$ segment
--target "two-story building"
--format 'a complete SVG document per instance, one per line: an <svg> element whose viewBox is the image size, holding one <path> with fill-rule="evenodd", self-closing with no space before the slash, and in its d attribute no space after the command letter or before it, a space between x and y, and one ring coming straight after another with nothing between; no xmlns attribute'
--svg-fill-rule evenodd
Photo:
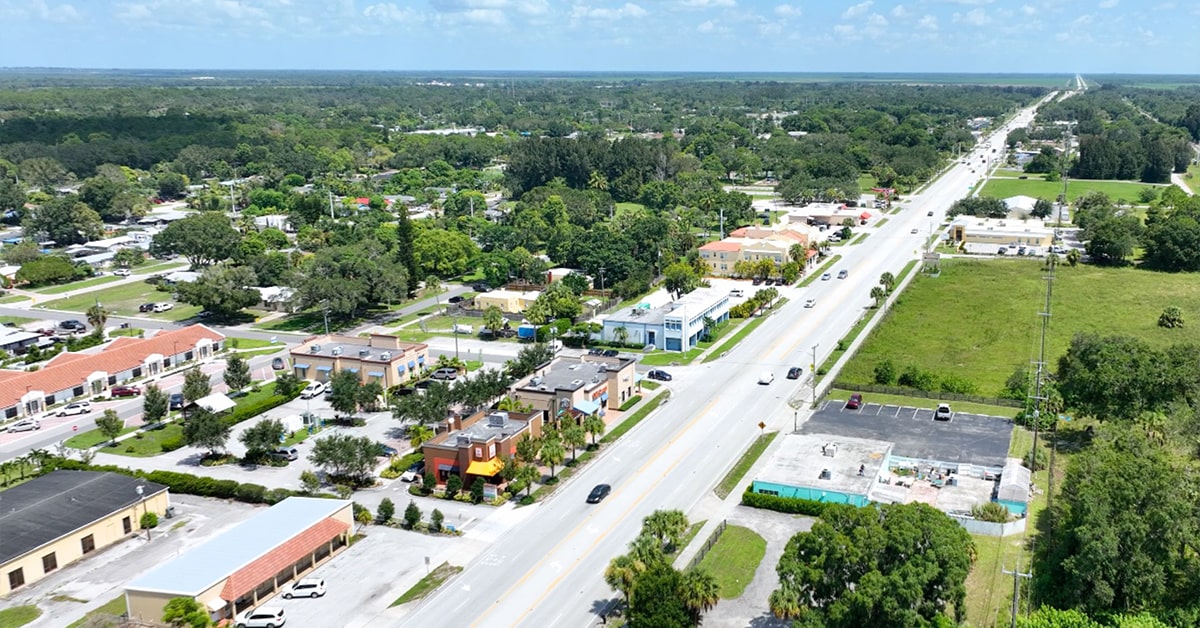
<svg viewBox="0 0 1200 628"><path fill-rule="evenodd" d="M710 318L717 323L727 320L729 316L729 293L712 288L700 288L675 301L657 308L633 307L608 316L603 322L602 337L605 341L650 345L661 350L684 352L693 348L703 338L705 318Z"/></svg>
<svg viewBox="0 0 1200 628"><path fill-rule="evenodd" d="M503 481L498 477L503 468L503 458L515 456L517 442L522 438L539 438L546 419L546 412L537 410L527 413L492 410L484 410L467 417L452 416L448 419L450 431L438 435L422 444L427 472L434 473L439 483L443 483L452 475L458 475L466 488L482 477L488 484L497 485Z"/></svg>
<svg viewBox="0 0 1200 628"><path fill-rule="evenodd" d="M530 375L512 384L508 394L516 400L531 405L536 410L545 411L548 418L557 422L560 416L573 411L576 416L604 415L607 409L618 409L634 394L637 387L636 360L624 358L586 355L579 358L559 358L540 366Z"/></svg>
<svg viewBox="0 0 1200 628"><path fill-rule="evenodd" d="M731 231L729 236L722 240L708 243L699 248L700 258L706 262L712 276L731 276L735 274L735 267L740 261L755 262L761 260L770 260L777 268L791 260L792 247L796 245L806 248L811 240L808 227L803 225L763 227L756 226L744 227Z"/></svg>
<svg viewBox="0 0 1200 628"><path fill-rule="evenodd" d="M310 338L291 351L294 372L299 378L318 381L329 381L334 373L345 370L358 374L363 383L378 382L385 390L405 383L416 378L425 367L428 359L428 345L421 343L408 343L388 334L371 334L365 338L355 336L329 335Z"/></svg>

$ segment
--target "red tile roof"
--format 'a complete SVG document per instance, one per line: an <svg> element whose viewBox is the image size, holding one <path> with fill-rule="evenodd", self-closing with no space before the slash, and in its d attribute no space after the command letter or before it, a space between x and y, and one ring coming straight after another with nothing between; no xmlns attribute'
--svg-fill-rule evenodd
<svg viewBox="0 0 1200 628"><path fill-rule="evenodd" d="M180 329L161 332L150 338L140 339L122 336L98 353L64 353L54 357L42 369L33 372L1 371L4 375L0 377L0 409L19 404L21 399L28 391L37 390L49 394L86 384L88 376L97 371L103 371L111 375L131 369L143 363L146 357L154 353L168 356L193 350L201 339L207 338L215 342L225 339L224 335L203 325L193 325Z"/></svg>
<svg viewBox="0 0 1200 628"><path fill-rule="evenodd" d="M252 591L264 582L313 552L322 545L348 530L349 525L345 522L330 518L326 518L279 546L269 551L254 561L230 575L225 584L220 595L222 599L232 602Z"/></svg>
<svg viewBox="0 0 1200 628"><path fill-rule="evenodd" d="M741 250L741 244L734 242L715 241L706 244L700 247L700 250L705 251L720 251L735 252Z"/></svg>

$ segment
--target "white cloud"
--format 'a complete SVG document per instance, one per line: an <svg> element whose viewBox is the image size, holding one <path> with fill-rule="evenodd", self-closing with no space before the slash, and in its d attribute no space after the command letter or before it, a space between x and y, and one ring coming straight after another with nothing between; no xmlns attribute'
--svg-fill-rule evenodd
<svg viewBox="0 0 1200 628"><path fill-rule="evenodd" d="M868 26L872 28L881 29L888 25L888 20L882 15L877 13L869 16L867 20Z"/></svg>
<svg viewBox="0 0 1200 628"><path fill-rule="evenodd" d="M647 11L638 5L631 3L627 3L620 7L614 8L591 7L584 5L577 5L572 8L571 18L578 19L607 20L611 21L626 18L639 18L647 15Z"/></svg>
<svg viewBox="0 0 1200 628"><path fill-rule="evenodd" d="M866 14L873 4L873 0L867 0L865 1L854 5L845 10L841 15L842 19L851 20Z"/></svg>
<svg viewBox="0 0 1200 628"><path fill-rule="evenodd" d="M842 24L834 25L834 31L837 36L844 38L854 38L858 37L858 33L856 27L852 25Z"/></svg>
<svg viewBox="0 0 1200 628"><path fill-rule="evenodd" d="M1168 1L1160 4L1153 8L1158 11L1169 10L1175 9L1177 7L1176 3L1172 1Z"/></svg>
<svg viewBox="0 0 1200 628"><path fill-rule="evenodd" d="M1119 3L1120 0L1102 0L1098 5L1099 8L1104 9L1108 9L1116 7Z"/></svg>
<svg viewBox="0 0 1200 628"><path fill-rule="evenodd" d="M929 31L938 31L938 20L936 16L932 15L924 15L917 23L918 28Z"/></svg>
<svg viewBox="0 0 1200 628"><path fill-rule="evenodd" d="M680 0L679 5L686 8L702 8L732 7L736 6L736 0Z"/></svg>
<svg viewBox="0 0 1200 628"><path fill-rule="evenodd" d="M776 5L773 12L778 16L784 18L789 18L800 17L804 14L800 7L787 4Z"/></svg>
<svg viewBox="0 0 1200 628"><path fill-rule="evenodd" d="M983 8L975 8L964 14L956 12L953 16L953 21L975 26L982 26L992 21Z"/></svg>
<svg viewBox="0 0 1200 628"><path fill-rule="evenodd" d="M380 3L365 7L362 12L363 16L369 20L376 22L390 24L398 24L414 21L419 18L416 13L408 9L402 8L393 3Z"/></svg>
<svg viewBox="0 0 1200 628"><path fill-rule="evenodd" d="M899 19L903 19L911 15L907 8L902 4L897 4L890 12L893 18Z"/></svg>
<svg viewBox="0 0 1200 628"><path fill-rule="evenodd" d="M1021 6L1020 10L1024 15L1029 16L1034 16L1037 12L1037 8L1027 4Z"/></svg>

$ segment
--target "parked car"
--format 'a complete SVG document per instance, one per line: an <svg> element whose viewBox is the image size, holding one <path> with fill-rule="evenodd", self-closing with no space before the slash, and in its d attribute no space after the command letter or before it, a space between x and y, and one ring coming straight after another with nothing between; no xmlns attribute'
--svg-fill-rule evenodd
<svg viewBox="0 0 1200 628"><path fill-rule="evenodd" d="M730 291L729 296L732 297L739 298L744 296L744 291L740 289L734 289Z"/></svg>
<svg viewBox="0 0 1200 628"><path fill-rule="evenodd" d="M912 228L910 232L912 234L916 234L920 231L916 228Z"/></svg>
<svg viewBox="0 0 1200 628"><path fill-rule="evenodd" d="M844 279L848 277L848 270L844 269L838 272L838 279Z"/></svg>
<svg viewBox="0 0 1200 628"><path fill-rule="evenodd" d="M142 392L141 389L136 386L132 386L118 385L120 386L115 386L110 389L110 396L114 398L139 396Z"/></svg>
<svg viewBox="0 0 1200 628"><path fill-rule="evenodd" d="M170 310L174 307L173 303L167 302L158 302L153 305L153 313L161 313L166 312Z"/></svg>
<svg viewBox="0 0 1200 628"><path fill-rule="evenodd" d="M824 281L830 280L832 278L832 274L828 272L824 272L821 278Z"/></svg>
<svg viewBox="0 0 1200 628"><path fill-rule="evenodd" d="M757 286L761 285L763 280L760 278L754 278L752 281L752 285Z"/></svg>
<svg viewBox="0 0 1200 628"><path fill-rule="evenodd" d="M488 284L484 283L475 283L471 285L471 289L476 292L480 293L484 293L488 292L492 289Z"/></svg>
<svg viewBox="0 0 1200 628"><path fill-rule="evenodd" d="M933 216L934 214L935 213L931 210L927 212L927 216Z"/></svg>
<svg viewBox="0 0 1200 628"><path fill-rule="evenodd" d="M816 302L815 298L807 298L804 304L805 309L806 308L811 308L815 307Z"/></svg>
<svg viewBox="0 0 1200 628"><path fill-rule="evenodd" d="M139 306L139 312L142 313L153 312L155 305L154 303L144 303Z"/></svg>
<svg viewBox="0 0 1200 628"><path fill-rule="evenodd" d="M308 597L313 598L322 597L326 591L325 581L320 578L303 578L284 590L281 596L285 599L291 599L294 597Z"/></svg>
<svg viewBox="0 0 1200 628"><path fill-rule="evenodd" d="M236 616L235 621L236 628L277 628L284 625L286 620L285 616L284 609L280 607L259 607L261 608L248 610Z"/></svg>
<svg viewBox="0 0 1200 628"><path fill-rule="evenodd" d="M81 331L86 329L85 325L77 320L70 319L59 322L59 326L61 329L73 331Z"/></svg>
<svg viewBox="0 0 1200 628"><path fill-rule="evenodd" d="M444 367L436 369L432 374L430 378L437 380L445 380L452 381L457 379L458 375L457 369L449 367Z"/></svg>
<svg viewBox="0 0 1200 628"><path fill-rule="evenodd" d="M788 371L786 378L794 380L800 378L803 372L802 367L791 367Z"/></svg>
<svg viewBox="0 0 1200 628"><path fill-rule="evenodd" d="M57 411L56 415L60 417L71 415L81 415L89 413L91 410L90 402L86 401L70 403Z"/></svg>
<svg viewBox="0 0 1200 628"><path fill-rule="evenodd" d="M286 363L283 357L276 357L272 359L271 366L272 369L277 371L286 369Z"/></svg>
<svg viewBox="0 0 1200 628"><path fill-rule="evenodd" d="M951 420L953 413L949 404L942 403L937 406L934 415L934 420Z"/></svg>
<svg viewBox="0 0 1200 628"><path fill-rule="evenodd" d="M758 384L763 385L768 385L772 383L775 377L772 372L763 372L760 376L758 380Z"/></svg>
<svg viewBox="0 0 1200 628"><path fill-rule="evenodd" d="M862 395L858 393L853 393L845 405L846 409L860 409L862 402Z"/></svg>
<svg viewBox="0 0 1200 628"><path fill-rule="evenodd" d="M131 270L124 268L120 268L113 271L113 275L123 277L127 277L132 275Z"/></svg>
<svg viewBox="0 0 1200 628"><path fill-rule="evenodd" d="M454 304L460 303L466 300L464 296L458 295L449 298L448 301L449 303Z"/></svg>
<svg viewBox="0 0 1200 628"><path fill-rule="evenodd" d="M291 461L296 461L299 457L299 453L297 447L282 447L276 449L271 452L271 456L282 460Z"/></svg>
<svg viewBox="0 0 1200 628"><path fill-rule="evenodd" d="M670 381L673 379L671 374L665 371L658 369L652 369L647 374L648 379L663 381Z"/></svg>
<svg viewBox="0 0 1200 628"><path fill-rule="evenodd" d="M27 431L32 431L40 429L40 422L36 419L24 419L9 425L7 429L8 433Z"/></svg>
<svg viewBox="0 0 1200 628"><path fill-rule="evenodd" d="M589 494L586 501L591 504L599 503L601 501L611 493L611 486L607 484L597 484Z"/></svg>
<svg viewBox="0 0 1200 628"><path fill-rule="evenodd" d="M398 451L394 448L382 442L377 442L376 445L378 450L377 457L391 457L397 455Z"/></svg>
<svg viewBox="0 0 1200 628"><path fill-rule="evenodd" d="M310 399L322 393L325 389L325 384L318 381L310 381L301 392L301 399Z"/></svg>
<svg viewBox="0 0 1200 628"><path fill-rule="evenodd" d="M614 349L609 349L602 352L603 357L616 357L619 355L619 351Z"/></svg>
<svg viewBox="0 0 1200 628"><path fill-rule="evenodd" d="M169 410L183 410L185 400L183 394L179 393L172 393L169 398Z"/></svg>

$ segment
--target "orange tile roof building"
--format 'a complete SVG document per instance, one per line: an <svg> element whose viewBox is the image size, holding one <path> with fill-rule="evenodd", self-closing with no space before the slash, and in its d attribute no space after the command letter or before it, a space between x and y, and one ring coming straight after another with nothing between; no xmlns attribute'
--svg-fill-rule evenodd
<svg viewBox="0 0 1200 628"><path fill-rule="evenodd" d="M699 248L700 258L706 262L712 276L731 276L735 274L735 265L743 260L753 262L763 259L769 259L778 267L789 261L792 246L797 245L806 248L810 240L808 234L794 227L766 227L750 226L733 230L725 239L705 244Z"/></svg>
<svg viewBox="0 0 1200 628"><path fill-rule="evenodd" d="M225 338L224 334L198 324L179 329L161 332L149 338L119 337L97 352L64 352L54 357L37 371L0 370L0 403L6 419L40 414L50 407L77 397L103 394L112 386L142 377L152 377L181 362L209 359L219 351Z"/></svg>

